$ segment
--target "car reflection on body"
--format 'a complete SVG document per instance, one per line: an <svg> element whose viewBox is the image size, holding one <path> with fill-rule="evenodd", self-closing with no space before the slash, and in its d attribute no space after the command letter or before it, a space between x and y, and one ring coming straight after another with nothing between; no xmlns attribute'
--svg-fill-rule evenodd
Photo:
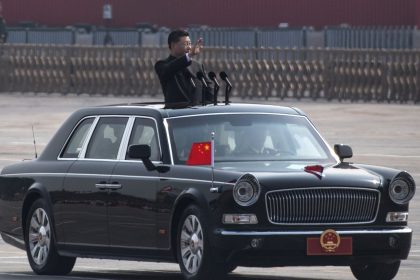
<svg viewBox="0 0 420 280"><path fill-rule="evenodd" d="M39 158L3 168L0 180L0 228L3 239L10 244L26 250L30 265L36 274L66 274L71 271L77 257L178 262L185 279L219 279L239 266L348 265L357 279L392 279L398 272L400 261L407 258L411 244L412 231L407 225L409 203L415 192L415 182L407 172L381 167L348 163L344 160L352 156L351 147L336 144L332 150L304 114L297 109L275 106L248 104L211 105L172 109L159 105L131 104L81 109L68 118L52 139Z"/></svg>

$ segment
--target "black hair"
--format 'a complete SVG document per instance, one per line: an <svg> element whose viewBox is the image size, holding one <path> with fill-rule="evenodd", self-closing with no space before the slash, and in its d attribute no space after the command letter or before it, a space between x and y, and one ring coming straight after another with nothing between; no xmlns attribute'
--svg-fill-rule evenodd
<svg viewBox="0 0 420 280"><path fill-rule="evenodd" d="M189 33L187 31L180 29L178 29L171 32L168 37L168 44L169 48L171 47L171 43L175 43L179 42L180 38L183 37L189 36Z"/></svg>

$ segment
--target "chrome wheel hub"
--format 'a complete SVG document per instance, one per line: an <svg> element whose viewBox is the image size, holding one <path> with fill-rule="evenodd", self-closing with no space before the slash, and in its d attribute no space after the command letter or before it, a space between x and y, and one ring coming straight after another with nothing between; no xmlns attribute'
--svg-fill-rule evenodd
<svg viewBox="0 0 420 280"><path fill-rule="evenodd" d="M44 226L42 226L39 230L38 237L38 241L41 246L45 246L46 242L47 236L46 230Z"/></svg>
<svg viewBox="0 0 420 280"><path fill-rule="evenodd" d="M29 235L29 244L30 254L33 260L37 265L41 266L45 264L47 260L48 255L50 248L51 236L51 232L50 223L47 214L43 208L36 209L31 218L30 227L28 231Z"/></svg>
<svg viewBox="0 0 420 280"><path fill-rule="evenodd" d="M199 247L199 241L200 241L197 235L197 234L194 233L192 237L191 236L190 245L190 250L193 252L191 253L197 254Z"/></svg>
<svg viewBox="0 0 420 280"><path fill-rule="evenodd" d="M181 255L184 267L191 274L197 273L202 261L204 249L203 234L202 228L199 219L194 215L189 215L185 220L181 230L181 238L180 242L181 246Z"/></svg>

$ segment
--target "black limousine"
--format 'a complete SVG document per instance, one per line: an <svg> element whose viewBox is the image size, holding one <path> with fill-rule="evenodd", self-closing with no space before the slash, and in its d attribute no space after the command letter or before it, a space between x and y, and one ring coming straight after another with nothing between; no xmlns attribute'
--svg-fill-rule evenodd
<svg viewBox="0 0 420 280"><path fill-rule="evenodd" d="M348 163L352 153L351 147L342 144L330 147L303 112L295 108L266 105L235 104L196 106L175 109L155 104L130 104L80 109L71 115L54 136L38 158L5 167L0 175L0 232L5 242L26 250L31 268L38 274L66 274L71 272L77 257L177 262L185 279L219 279L239 266L321 266L326 265L349 266L357 279L392 279L397 274L401 261L407 258L411 246L412 230L407 226L409 202L415 194L415 182L407 172L388 168Z"/></svg>

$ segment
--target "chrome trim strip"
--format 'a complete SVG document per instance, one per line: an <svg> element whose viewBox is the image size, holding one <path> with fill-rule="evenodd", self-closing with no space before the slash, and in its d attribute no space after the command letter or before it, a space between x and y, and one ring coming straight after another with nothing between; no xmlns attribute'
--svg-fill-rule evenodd
<svg viewBox="0 0 420 280"><path fill-rule="evenodd" d="M146 247L134 246L124 246L106 245L93 245L82 243L61 242L60 242L57 244L64 246L68 245L69 246L82 246L90 248L117 248L136 249L147 249L162 250L166 250L170 247L166 248ZM60 250L63 251L67 252L67 250Z"/></svg>
<svg viewBox="0 0 420 280"><path fill-rule="evenodd" d="M156 180L160 178L156 176L144 176L128 175L121 175L113 174L112 177L113 178L131 179L149 179Z"/></svg>
<svg viewBox="0 0 420 280"><path fill-rule="evenodd" d="M362 224L366 224L373 223L377 218L379 211L380 204L381 198L381 192L376 189L372 189L356 187L352 188L353 187L314 187L310 188L304 188L282 189L270 191L265 194L265 205L267 216L268 221L275 225L314 225L312 226L321 225L347 225ZM309 190L319 190L321 189L343 189L358 190L369 191L378 193L378 197L376 211L374 218L370 221L362 222L358 222L336 223L292 223L294 222L288 223L276 223L271 220L269 210L267 206L270 201L268 201L268 196L270 193L290 191ZM353 205L353 209L361 206L359 205ZM322 210L320 207L315 207L315 209ZM319 201L317 200L314 202L316 203ZM279 203L274 204L278 205Z"/></svg>
<svg viewBox="0 0 420 280"><path fill-rule="evenodd" d="M234 186L234 183L224 182L217 181L213 182L210 180L191 179L185 178L168 177L148 176L121 175L115 174L93 174L73 173L17 173L13 174L3 174L0 176L10 177L14 177L21 176L19 177L32 176L77 176L96 177L100 177L106 175L112 175L112 177L127 178L136 179L134 178L153 179L169 180L182 181L192 182L207 183L211 183L230 186Z"/></svg>
<svg viewBox="0 0 420 280"><path fill-rule="evenodd" d="M306 116L297 114L277 113L253 112L242 111L244 112L230 112L216 113L198 114L182 116L167 117L166 119L172 119L187 118L200 116L219 115L241 115L245 114L262 115L273 115L292 116L301 117L306 118Z"/></svg>
<svg viewBox="0 0 420 280"><path fill-rule="evenodd" d="M265 231L260 232L256 231L233 231L224 230L215 233L224 236L252 236L250 237L257 236L297 236L301 235L305 236L310 235L322 235L323 231ZM371 234L409 234L413 232L412 229L407 227L402 229L366 230L337 230L337 233L341 235L348 235Z"/></svg>

